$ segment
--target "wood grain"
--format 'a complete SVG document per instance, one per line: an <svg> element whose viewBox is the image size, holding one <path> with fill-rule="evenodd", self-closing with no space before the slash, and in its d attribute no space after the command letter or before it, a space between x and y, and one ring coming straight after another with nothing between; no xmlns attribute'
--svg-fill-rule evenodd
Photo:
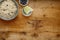
<svg viewBox="0 0 60 40"><path fill-rule="evenodd" d="M18 9L19 13L17 17L13 20L9 21L5 21L0 19L0 40L60 40L60 1L54 0L56 1L46 0L42 1L44 0L30 0L28 6L32 7L33 9L32 15L28 17L23 16L22 13L23 6L21 6L18 2L18 7L19 5ZM17 0L16 0L17 2L19 1Z"/></svg>
<svg viewBox="0 0 60 40"><path fill-rule="evenodd" d="M35 31L42 32L46 31L51 32L59 32L60 34L60 1L48 1L34 0L30 0L28 6L32 7L33 9L32 15L28 17L26 17L22 15L22 11L23 7L18 3L19 6L18 8L19 12L18 16L13 20L9 21L5 21L0 19L0 31L11 31L15 32L13 31L18 32L24 31L28 32ZM17 2L19 1L17 0Z"/></svg>

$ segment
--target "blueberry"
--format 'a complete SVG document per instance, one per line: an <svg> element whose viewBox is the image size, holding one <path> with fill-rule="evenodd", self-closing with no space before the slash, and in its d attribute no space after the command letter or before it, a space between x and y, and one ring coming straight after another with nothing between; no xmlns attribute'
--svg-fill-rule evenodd
<svg viewBox="0 0 60 40"><path fill-rule="evenodd" d="M27 0L20 0L20 2L22 5L26 5L27 4Z"/></svg>

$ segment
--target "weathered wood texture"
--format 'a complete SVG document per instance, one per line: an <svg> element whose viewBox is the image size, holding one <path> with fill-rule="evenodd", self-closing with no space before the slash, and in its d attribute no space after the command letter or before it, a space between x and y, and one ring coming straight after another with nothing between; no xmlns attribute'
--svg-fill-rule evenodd
<svg viewBox="0 0 60 40"><path fill-rule="evenodd" d="M23 36L23 34L25 35L24 37L27 37L28 39L26 39L26 40L60 40L60 1L57 1L57 0L56 1L49 1L49 0L46 1L41 1L41 0L30 0L28 5L33 8L33 12L32 12L32 15L28 17L26 17L22 15L22 9L24 8L20 4L18 8L19 8L19 13L18 16L14 20L11 20L11 21L4 21L0 19L0 32L6 32L6 33L10 31L11 33L14 32L14 34L11 34L14 35L15 34L15 35L17 35L17 36L20 35L20 36ZM22 35L20 35L19 33L22 33ZM38 38L33 38L33 37L38 37ZM15 34L16 32L17 34ZM20 39L23 40L23 39ZM26 34L28 34L26 35ZM31 35L33 35L31 36ZM18 1L17 1L18 2ZM18 4L19 4L19 3ZM23 38L23 37L22 37ZM25 40L25 39L24 40Z"/></svg>

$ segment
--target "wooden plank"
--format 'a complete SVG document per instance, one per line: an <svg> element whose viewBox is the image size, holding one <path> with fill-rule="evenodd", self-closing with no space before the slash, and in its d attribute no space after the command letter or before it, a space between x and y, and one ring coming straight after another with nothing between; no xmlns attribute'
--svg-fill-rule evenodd
<svg viewBox="0 0 60 40"><path fill-rule="evenodd" d="M19 13L17 17L13 20L9 21L5 21L0 19L0 31L19 31L17 32L23 31L27 31L28 32L36 30L38 31L39 29L39 32L47 31L54 32L60 32L60 1L42 1L36 0L38 1L32 1L30 0L28 5L33 8L34 11L33 11L31 16L27 17L26 17L22 15L22 10L23 8L20 4L19 7ZM18 2L18 1L17 0L17 2ZM39 22L40 21L42 22ZM37 25L37 23L38 23L38 24Z"/></svg>

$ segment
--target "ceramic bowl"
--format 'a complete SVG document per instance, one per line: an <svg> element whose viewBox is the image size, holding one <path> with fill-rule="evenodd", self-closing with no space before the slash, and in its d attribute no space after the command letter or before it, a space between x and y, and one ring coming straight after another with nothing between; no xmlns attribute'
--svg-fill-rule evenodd
<svg viewBox="0 0 60 40"><path fill-rule="evenodd" d="M14 0L12 0L15 4L17 8L17 11L16 11L14 16L8 19L0 16L1 19L6 20L8 21L13 19L16 18L17 14L18 16L18 3ZM4 1L4 0L0 2L0 4Z"/></svg>
<svg viewBox="0 0 60 40"><path fill-rule="evenodd" d="M26 6L28 4L29 0L27 0L27 1L25 5L21 4L21 1L19 0L19 4L23 6Z"/></svg>

